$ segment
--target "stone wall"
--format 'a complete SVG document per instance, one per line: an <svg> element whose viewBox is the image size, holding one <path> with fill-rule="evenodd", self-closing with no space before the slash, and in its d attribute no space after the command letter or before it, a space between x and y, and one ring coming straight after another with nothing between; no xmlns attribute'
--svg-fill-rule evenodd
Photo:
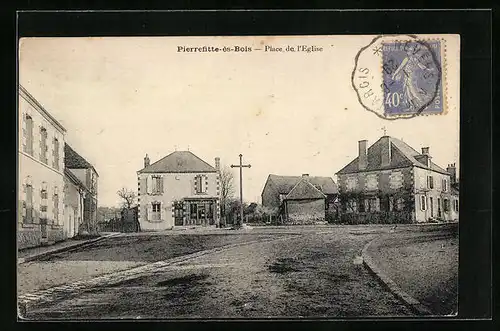
<svg viewBox="0 0 500 331"><path fill-rule="evenodd" d="M288 215L286 222L290 224L309 224L313 223L317 221L325 221L325 199L319 199L317 200L290 200L286 202L286 211Z"/></svg>
<svg viewBox="0 0 500 331"><path fill-rule="evenodd" d="M39 246L41 245L41 233L39 225L34 225L31 227L26 227L18 229L17 236L18 249L22 249Z"/></svg>

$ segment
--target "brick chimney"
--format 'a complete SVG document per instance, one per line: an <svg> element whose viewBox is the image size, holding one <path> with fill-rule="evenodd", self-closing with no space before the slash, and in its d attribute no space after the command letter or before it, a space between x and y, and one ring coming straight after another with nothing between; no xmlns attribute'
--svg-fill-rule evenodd
<svg viewBox="0 0 500 331"><path fill-rule="evenodd" d="M425 164L428 168L430 165L430 161L431 157L429 153L429 147L422 147L421 149L421 153L424 165Z"/></svg>
<svg viewBox="0 0 500 331"><path fill-rule="evenodd" d="M368 164L367 157L367 140L362 140L358 142L359 155L358 156L358 166L359 170L365 170L367 167L367 162Z"/></svg>
<svg viewBox="0 0 500 331"><path fill-rule="evenodd" d="M220 157L215 157L215 167L217 171L220 171Z"/></svg>
<svg viewBox="0 0 500 331"><path fill-rule="evenodd" d="M381 139L381 165L382 167L387 166L389 166L391 162L391 144L390 137L388 136L383 136Z"/></svg>
<svg viewBox="0 0 500 331"><path fill-rule="evenodd" d="M144 167L148 167L150 164L150 160L148 156L148 154L146 154L146 156L144 158Z"/></svg>
<svg viewBox="0 0 500 331"><path fill-rule="evenodd" d="M453 164L449 164L446 170L450 175L450 182L451 184L455 184L456 182L456 167L454 162Z"/></svg>

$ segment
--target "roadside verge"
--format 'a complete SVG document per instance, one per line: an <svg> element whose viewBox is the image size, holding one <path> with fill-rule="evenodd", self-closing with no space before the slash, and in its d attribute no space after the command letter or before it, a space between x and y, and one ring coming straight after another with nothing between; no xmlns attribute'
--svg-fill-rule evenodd
<svg viewBox="0 0 500 331"><path fill-rule="evenodd" d="M365 245L362 251L363 264L368 270L378 278L381 283L385 286L392 292L394 296L400 300L418 315L433 315L431 311L417 300L404 291L382 270L378 266L370 255L368 251L371 245L375 244L381 237L380 235Z"/></svg>

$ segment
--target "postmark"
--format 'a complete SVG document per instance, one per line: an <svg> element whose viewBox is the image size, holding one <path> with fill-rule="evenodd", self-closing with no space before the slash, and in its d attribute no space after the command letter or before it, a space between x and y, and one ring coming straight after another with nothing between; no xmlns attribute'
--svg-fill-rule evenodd
<svg viewBox="0 0 500 331"><path fill-rule="evenodd" d="M352 85L362 106L382 118L390 120L405 118L410 118L421 115L431 115L442 114L446 113L445 90L443 86L443 65L444 41L439 39L426 39L411 35L391 35L389 36L379 36L373 39L371 43L361 49L356 56L354 69L352 75Z"/></svg>

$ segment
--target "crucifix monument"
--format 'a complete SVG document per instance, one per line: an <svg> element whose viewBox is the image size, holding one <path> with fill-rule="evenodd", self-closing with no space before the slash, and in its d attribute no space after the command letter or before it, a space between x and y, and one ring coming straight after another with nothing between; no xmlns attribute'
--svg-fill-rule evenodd
<svg viewBox="0 0 500 331"><path fill-rule="evenodd" d="M252 166L249 164L246 165L242 164L242 154L239 154L239 165L232 165L229 167L234 168L239 168L240 172L240 218L235 227L241 227L241 226L243 222L244 213L243 208L243 198L242 179L242 169L245 168L249 168Z"/></svg>

